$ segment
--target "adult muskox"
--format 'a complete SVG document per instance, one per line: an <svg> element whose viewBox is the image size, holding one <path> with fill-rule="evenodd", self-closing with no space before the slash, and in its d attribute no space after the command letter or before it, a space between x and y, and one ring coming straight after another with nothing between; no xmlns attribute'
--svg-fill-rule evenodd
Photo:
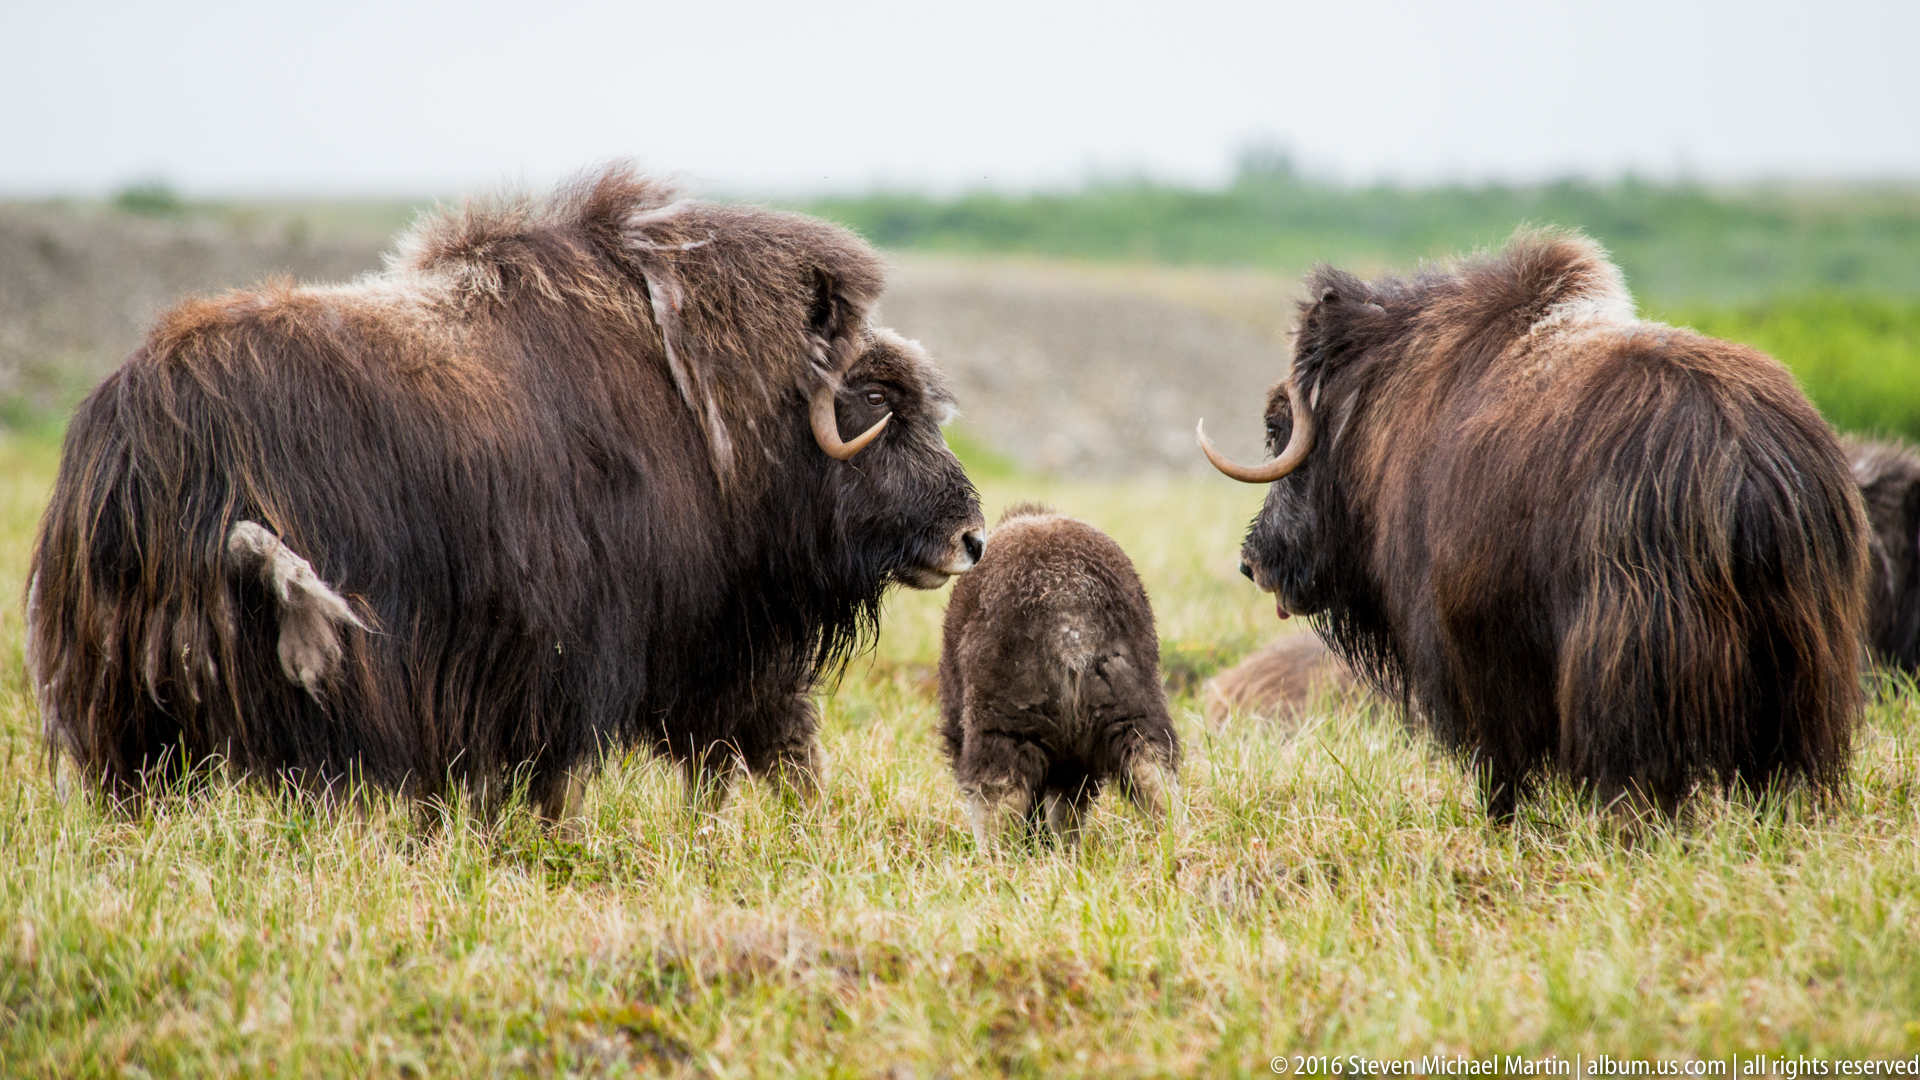
<svg viewBox="0 0 1920 1080"><path fill-rule="evenodd" d="M1231 465L1201 442L1218 468L1241 481L1274 483L1243 547L1243 569L1288 612L1312 614L1331 645L1475 765L1489 812L1505 820L1544 768L1561 771L1609 802L1621 796L1673 813L1698 781L1754 787L1803 780L1827 789L1842 779L1861 698L1859 659L1867 539L1861 501L1835 437L1780 364L1751 349L1637 319L1619 274L1596 245L1574 234L1521 234L1500 254L1371 284L1327 267L1313 273L1296 327L1292 371L1269 395L1265 422L1278 459L1256 469Z"/></svg>
<svg viewBox="0 0 1920 1080"><path fill-rule="evenodd" d="M953 405L942 376L916 345L866 322L883 282L879 258L852 234L813 219L756 208L677 201L673 189L618 168L569 186L544 209L522 201L442 213L416 226L385 273L342 287L267 286L179 306L76 413L32 564L29 665L48 737L110 795L138 792L159 762L219 755L244 772L324 785L349 775L418 796L461 786L493 802L518 773L537 807L563 813L575 775L605 746L648 745L683 762L692 783L735 766L810 786L816 763L814 679L872 628L886 584L935 587L979 557L983 523L973 489L938 431Z"/></svg>
<svg viewBox="0 0 1920 1080"><path fill-rule="evenodd" d="M1920 454L1901 440L1872 441L1851 436L1842 441L1855 480L1861 490L1873 536L1867 604L1867 639L1876 659L1890 668L1920 675Z"/></svg>

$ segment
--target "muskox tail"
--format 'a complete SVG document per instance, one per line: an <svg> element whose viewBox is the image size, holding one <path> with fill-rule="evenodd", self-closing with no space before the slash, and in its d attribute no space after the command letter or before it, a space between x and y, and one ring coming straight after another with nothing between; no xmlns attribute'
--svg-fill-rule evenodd
<svg viewBox="0 0 1920 1080"><path fill-rule="evenodd" d="M1606 798L1630 794L1672 812L1698 782L1759 789L1805 783L1829 793L1843 781L1863 697L1859 670L1866 546L1864 513L1835 446L1817 415L1762 416L1735 434L1706 425L1651 423L1642 459L1665 463L1652 473L1621 455L1616 468L1602 466L1612 498L1581 523L1580 547L1592 557L1582 593L1562 631L1557 701L1560 763Z"/></svg>
<svg viewBox="0 0 1920 1080"><path fill-rule="evenodd" d="M74 759L92 786L114 799L140 792L159 771L174 775L197 760L219 755L249 767L307 757L285 744L306 726L288 719L325 717L319 698L342 677L342 631L362 625L360 618L313 574L311 565L255 519L275 519L245 479L251 448L236 444L246 426L221 421L217 397L138 355L89 397L69 424L60 471L33 552L28 602L28 666L53 767L62 753Z"/></svg>

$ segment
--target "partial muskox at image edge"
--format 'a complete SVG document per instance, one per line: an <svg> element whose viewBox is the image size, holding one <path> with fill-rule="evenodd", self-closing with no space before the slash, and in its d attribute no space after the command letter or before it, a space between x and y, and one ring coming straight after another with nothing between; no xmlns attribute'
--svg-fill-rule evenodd
<svg viewBox="0 0 1920 1080"><path fill-rule="evenodd" d="M1876 662L1911 678L1920 671L1920 453L1902 440L1848 436L1842 442L1855 481L1859 485L1871 527L1867 611L1868 643Z"/></svg>

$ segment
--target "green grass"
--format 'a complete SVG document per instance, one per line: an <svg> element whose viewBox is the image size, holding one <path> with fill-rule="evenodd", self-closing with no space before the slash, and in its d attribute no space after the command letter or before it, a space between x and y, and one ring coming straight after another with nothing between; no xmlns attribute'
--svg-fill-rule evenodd
<svg viewBox="0 0 1920 1080"><path fill-rule="evenodd" d="M1210 731L1185 694L1175 704L1187 753L1183 820L1157 833L1121 806L1103 802L1077 856L1041 846L993 862L975 851L935 741L931 674L942 595L900 594L890 604L883 639L824 700L830 775L821 804L801 809L754 786L711 818L687 813L673 772L647 759L617 758L590 788L584 820L548 831L519 811L487 824L456 808L428 816L378 797L340 807L226 781L128 818L59 794L47 777L22 674L20 609L9 600L0 636L0 1073L25 1076L174 1075L452 1076L665 1074L726 1076L1265 1075L1270 1056L1291 1052L1403 1057L1433 1054L1898 1054L1920 1047L1920 817L1915 699L1895 696L1871 709L1845 801L1830 810L1703 801L1694 822L1626 847L1594 810L1556 789L1512 828L1489 827L1459 766L1367 706L1321 715L1294 732L1243 720ZM1096 486L1047 483L982 469L989 516L1016 498L1045 498L1112 531L1140 563L1172 653L1234 655L1276 631L1265 601L1234 574L1234 547L1260 492L1216 478ZM0 435L0 592L15 598L56 455L47 439Z"/></svg>

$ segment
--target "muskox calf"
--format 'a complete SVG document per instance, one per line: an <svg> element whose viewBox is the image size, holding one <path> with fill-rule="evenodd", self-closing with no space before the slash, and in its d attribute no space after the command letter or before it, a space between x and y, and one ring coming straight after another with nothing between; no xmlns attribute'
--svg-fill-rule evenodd
<svg viewBox="0 0 1920 1080"><path fill-rule="evenodd" d="M645 747L679 760L694 791L719 792L736 767L810 791L818 771L814 682L872 630L887 586L934 587L973 565L984 525L972 487L938 430L955 405L940 372L918 346L871 322L884 278L880 257L850 232L800 215L687 200L671 187L616 168L565 189L546 207L513 200L424 218L382 274L339 287L274 284L187 303L161 317L144 346L87 398L68 427L63 461L33 556L27 664L49 740L110 797L139 794L161 764L218 756L242 773L324 786L348 776L421 797L463 788L490 805L519 780L540 809L562 814L605 748Z"/></svg>
<svg viewBox="0 0 1920 1080"><path fill-rule="evenodd" d="M1920 454L1902 441L1849 438L1843 441L1854 478L1861 491L1872 531L1872 548L1867 604L1867 641L1878 663L1912 675L1920 671Z"/></svg>
<svg viewBox="0 0 1920 1080"><path fill-rule="evenodd" d="M1359 681L1350 668L1313 633L1291 633L1251 654L1235 666L1207 681L1203 694L1203 710L1208 722L1219 726L1235 714L1273 720L1292 720L1301 717L1318 701L1329 698L1343 698L1358 692Z"/></svg>
<svg viewBox="0 0 1920 1080"><path fill-rule="evenodd" d="M957 584L946 612L940 674L943 737L980 848L988 851L1008 828L1043 813L1046 825L1065 842L1075 842L1086 807L1108 781L1115 781L1137 808L1156 820L1165 812L1181 755L1159 675L1159 652L1150 601L1128 557L1112 539L1090 525L1032 504L1011 507L990 533L986 556Z"/></svg>
<svg viewBox="0 0 1920 1080"><path fill-rule="evenodd" d="M1674 812L1698 782L1755 787L1803 781L1828 789L1842 780L1861 702L1859 658L1868 535L1860 497L1837 439L1782 365L1755 350L1637 319L1619 273L1588 239L1552 233L1520 236L1499 254L1372 284L1326 267L1312 275L1296 328L1291 373L1269 393L1265 422L1276 461L1249 469L1208 454L1229 476L1272 485L1242 549L1248 574L1288 612L1311 615L1333 648L1396 697L1443 742L1472 758L1490 812L1505 819L1544 770L1558 771L1600 795Z"/></svg>

